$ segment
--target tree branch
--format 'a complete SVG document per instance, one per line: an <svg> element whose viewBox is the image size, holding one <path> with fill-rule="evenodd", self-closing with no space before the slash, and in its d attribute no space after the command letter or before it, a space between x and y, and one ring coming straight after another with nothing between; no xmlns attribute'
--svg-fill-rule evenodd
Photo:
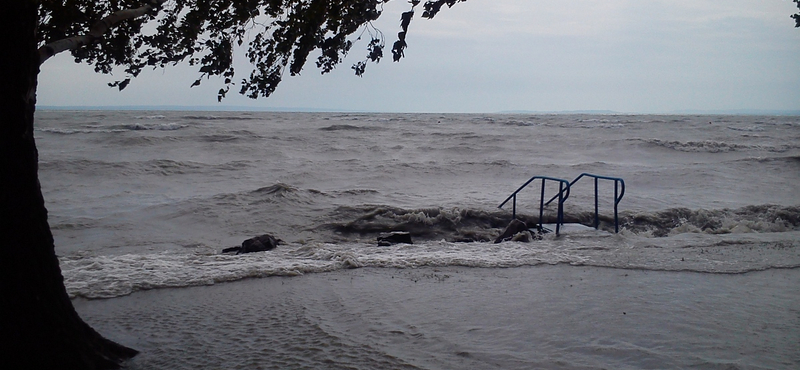
<svg viewBox="0 0 800 370"><path fill-rule="evenodd" d="M87 34L70 37L63 39L57 40L42 46L38 49L39 59L39 65L43 64L46 60L55 55L64 51L77 49L84 46L96 42L109 30L117 24L125 20L137 18L150 13L150 12L159 8L167 0L145 0L147 4L135 9L127 9L118 11L101 19L93 25Z"/></svg>

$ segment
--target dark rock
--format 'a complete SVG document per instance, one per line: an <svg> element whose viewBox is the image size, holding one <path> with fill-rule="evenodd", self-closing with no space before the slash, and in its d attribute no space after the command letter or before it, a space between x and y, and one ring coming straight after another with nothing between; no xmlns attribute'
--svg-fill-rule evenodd
<svg viewBox="0 0 800 370"><path fill-rule="evenodd" d="M271 250L277 247L280 241L272 236L268 234L263 235L259 236L243 241L242 248L238 253L247 253L265 251Z"/></svg>
<svg viewBox="0 0 800 370"><path fill-rule="evenodd" d="M236 254L248 253L273 250L281 241L268 234L259 236L243 241L241 247L233 247L224 249L221 253L227 253L236 252Z"/></svg>
<svg viewBox="0 0 800 370"><path fill-rule="evenodd" d="M511 240L517 234L521 232L527 232L528 228L526 224L522 221L517 219L513 219L501 234L495 239L495 243L499 243L505 241Z"/></svg>
<svg viewBox="0 0 800 370"><path fill-rule="evenodd" d="M385 234L383 234L377 237L378 246L388 246L400 243L413 244L410 233L401 231L396 231Z"/></svg>

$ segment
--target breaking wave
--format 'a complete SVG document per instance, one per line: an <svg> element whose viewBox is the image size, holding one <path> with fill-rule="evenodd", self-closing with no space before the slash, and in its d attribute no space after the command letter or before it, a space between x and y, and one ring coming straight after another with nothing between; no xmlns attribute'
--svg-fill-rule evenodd
<svg viewBox="0 0 800 370"><path fill-rule="evenodd" d="M337 221L322 224L317 229L333 231L337 236L371 238L379 234L394 231L406 231L416 238L427 240L445 240L451 242L484 242L493 241L510 221L510 212L501 210L493 211L452 208L406 209L382 205L366 205L355 207L339 207L326 218ZM622 212L619 219L620 227L624 232L645 237L665 237L688 233L719 234L774 233L800 231L800 206L759 205L733 209L721 209L715 210L676 208L648 213ZM574 223L594 227L594 212L586 210L565 212L564 223ZM608 215L599 215L599 229L608 232L614 232L614 219ZM539 224L538 211L536 215L520 213L516 217L532 227ZM541 223L552 224L558 219L555 210L547 208Z"/></svg>
<svg viewBox="0 0 800 370"><path fill-rule="evenodd" d="M493 240L497 237L497 230L506 226L509 216L507 212L501 211L490 212L481 210L455 208L451 209L434 208L424 209L405 209L381 205L365 205L356 207L344 206L336 209L329 218L336 221L323 224L317 229L329 230L346 237L374 237L382 233L394 231L404 231L409 232L416 238L428 240L445 240L455 242L485 242Z"/></svg>
<svg viewBox="0 0 800 370"><path fill-rule="evenodd" d="M675 208L652 213L632 214L624 214L621 221L624 228L632 232L649 234L656 237L661 237L685 233L699 233L714 234L784 232L800 230L800 206L787 207L774 205L756 205L735 209L705 210L692 210L685 208ZM605 218L607 224L611 219Z"/></svg>

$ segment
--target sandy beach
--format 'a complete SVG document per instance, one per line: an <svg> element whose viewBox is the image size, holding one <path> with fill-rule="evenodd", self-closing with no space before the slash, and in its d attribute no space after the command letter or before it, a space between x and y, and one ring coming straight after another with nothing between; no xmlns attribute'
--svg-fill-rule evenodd
<svg viewBox="0 0 800 370"><path fill-rule="evenodd" d="M143 291L124 297L102 300L75 299L74 303L81 316L100 332L142 352L126 366L131 369L278 369L399 369L660 368L753 368L792 369L800 365L800 269L772 270L742 274L718 274L629 270L560 265L500 269L454 267L405 269L364 268L291 277L268 277L200 287Z"/></svg>

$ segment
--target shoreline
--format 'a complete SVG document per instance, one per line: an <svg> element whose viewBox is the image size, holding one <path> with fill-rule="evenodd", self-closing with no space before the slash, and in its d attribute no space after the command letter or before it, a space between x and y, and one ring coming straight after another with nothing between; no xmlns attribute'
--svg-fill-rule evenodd
<svg viewBox="0 0 800 370"><path fill-rule="evenodd" d="M459 368L569 368L580 367L643 368L658 364L669 367L720 366L791 368L800 363L800 317L794 314L800 300L793 292L800 283L800 270L772 270L734 275L678 273L562 265L503 268L431 267L409 269L363 268L297 276L250 279L217 285L140 291L124 297L101 300L73 299L76 309L89 324L106 336L143 352L129 363L128 369L212 367L241 368L261 367L454 369Z"/></svg>
<svg viewBox="0 0 800 370"><path fill-rule="evenodd" d="M200 288L244 282L252 280L273 279L285 279L298 278L309 275L330 275L353 270L381 270L414 271L418 270L433 271L422 276L435 275L439 273L447 274L461 270L497 270L538 268L564 266L564 267L598 269L603 270L631 271L641 273L649 273L686 274L733 276L763 273L773 271L800 271L800 266L771 266L763 268L757 268L744 271L701 271L688 269L682 270L648 268L644 267L624 267L612 266L573 264L565 262L552 263L543 263L531 265L504 267L462 266L420 266L404 268L394 267L377 267L373 266L355 267L326 271L292 274L261 276L251 276L240 279L221 281L208 284L157 287L149 289L136 290L124 295L108 297L94 297L76 296L69 299L74 303L78 301L86 302L110 300L129 297L142 293L163 290ZM405 275L413 275L409 273Z"/></svg>

